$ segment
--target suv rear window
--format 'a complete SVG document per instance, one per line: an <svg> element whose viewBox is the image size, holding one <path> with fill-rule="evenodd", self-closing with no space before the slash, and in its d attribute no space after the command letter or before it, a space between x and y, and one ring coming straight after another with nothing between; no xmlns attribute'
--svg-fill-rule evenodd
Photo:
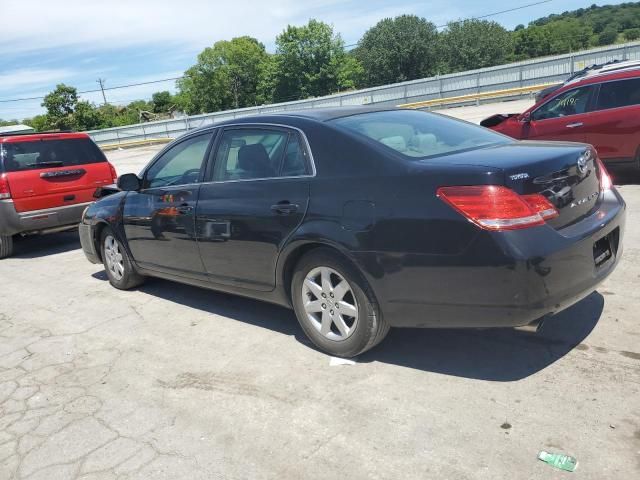
<svg viewBox="0 0 640 480"><path fill-rule="evenodd" d="M602 83L600 87L600 91L598 97L598 104L597 108L600 110L606 109L623 107L640 104L640 78L634 78L632 79L627 79Z"/></svg>
<svg viewBox="0 0 640 480"><path fill-rule="evenodd" d="M11 172L45 168L66 167L88 164L106 162L106 158L100 149L89 138L74 138L70 139L42 140L19 142L7 142L0 144L0 166L3 172Z"/></svg>
<svg viewBox="0 0 640 480"><path fill-rule="evenodd" d="M492 131L465 122L448 118L444 116L411 110L398 110L366 113L335 119L330 122L335 125L358 133L376 141L412 159L420 159L463 151L492 145L509 143L514 141Z"/></svg>

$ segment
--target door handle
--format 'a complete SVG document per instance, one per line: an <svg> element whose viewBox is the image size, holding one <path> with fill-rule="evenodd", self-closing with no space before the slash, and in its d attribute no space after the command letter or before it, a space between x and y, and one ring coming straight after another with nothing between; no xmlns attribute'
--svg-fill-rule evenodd
<svg viewBox="0 0 640 480"><path fill-rule="evenodd" d="M188 214L192 212L193 211L193 207L190 205L184 204L182 205L181 205L176 209L179 214Z"/></svg>
<svg viewBox="0 0 640 480"><path fill-rule="evenodd" d="M275 213L281 215L289 215L294 213L298 211L299 207L297 204L293 204L289 202L285 201L271 206L271 210Z"/></svg>
<svg viewBox="0 0 640 480"><path fill-rule="evenodd" d="M574 122L576 123L571 123L566 125L567 128L575 128L583 126L583 123L581 122Z"/></svg>

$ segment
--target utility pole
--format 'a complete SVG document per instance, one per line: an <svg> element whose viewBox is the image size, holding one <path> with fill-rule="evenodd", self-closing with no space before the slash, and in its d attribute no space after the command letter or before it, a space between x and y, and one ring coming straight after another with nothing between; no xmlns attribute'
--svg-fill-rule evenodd
<svg viewBox="0 0 640 480"><path fill-rule="evenodd" d="M105 79L99 78L97 81L97 82L100 86L100 90L101 89L104 102L105 107L107 105L107 101L104 89L104 85Z"/></svg>

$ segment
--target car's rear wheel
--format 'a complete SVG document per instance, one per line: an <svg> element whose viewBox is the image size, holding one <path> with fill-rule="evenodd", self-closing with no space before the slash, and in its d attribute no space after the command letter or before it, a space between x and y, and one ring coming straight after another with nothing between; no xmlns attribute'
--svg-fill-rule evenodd
<svg viewBox="0 0 640 480"><path fill-rule="evenodd" d="M302 258L296 267L293 277L291 291L292 301L298 320L309 339L320 349L332 355L343 357L352 357L364 352L379 343L387 334L389 327L383 319L373 292L364 278L350 263L328 249L323 248L313 251Z"/></svg>
<svg viewBox="0 0 640 480"><path fill-rule="evenodd" d="M6 258L12 255L13 251L13 237L8 235L0 235L0 259Z"/></svg>
<svg viewBox="0 0 640 480"><path fill-rule="evenodd" d="M103 262L108 279L112 286L119 289L125 290L133 288L143 283L144 277L137 273L132 264L122 244L116 237L111 228L105 227L102 232L101 237L101 250Z"/></svg>

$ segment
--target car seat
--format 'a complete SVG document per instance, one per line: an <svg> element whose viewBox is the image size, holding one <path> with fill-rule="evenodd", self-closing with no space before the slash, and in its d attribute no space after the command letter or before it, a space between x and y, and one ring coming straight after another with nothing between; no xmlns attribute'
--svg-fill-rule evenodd
<svg viewBox="0 0 640 480"><path fill-rule="evenodd" d="M238 152L238 169L242 171L239 174L239 178L264 178L273 177L275 174L270 164L270 158L265 148L262 144L258 143L257 144L245 145L240 148Z"/></svg>

